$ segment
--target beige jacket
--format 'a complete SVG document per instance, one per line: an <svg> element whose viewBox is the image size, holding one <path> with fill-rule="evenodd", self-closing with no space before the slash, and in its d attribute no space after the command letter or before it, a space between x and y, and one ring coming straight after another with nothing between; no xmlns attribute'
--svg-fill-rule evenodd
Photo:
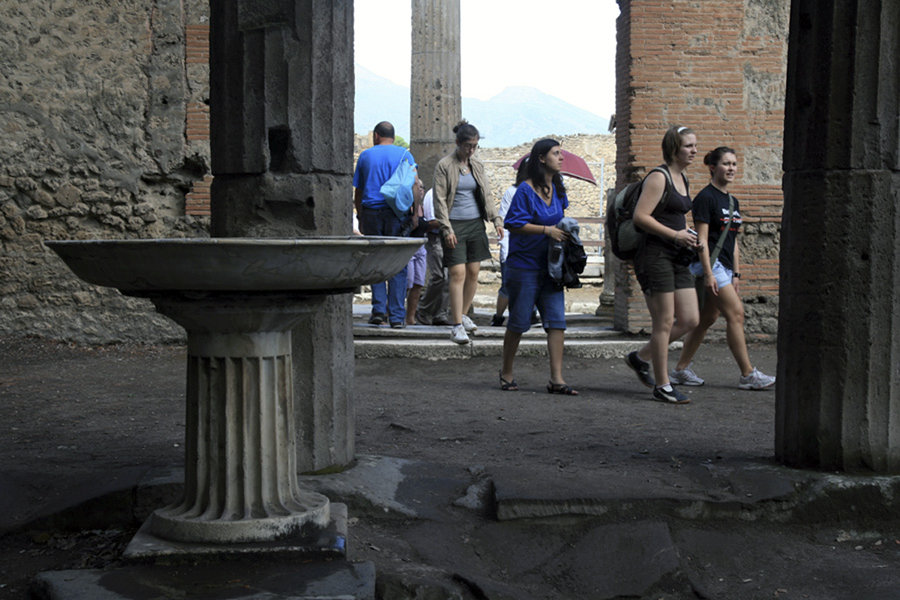
<svg viewBox="0 0 900 600"><path fill-rule="evenodd" d="M433 183L433 201L435 218L439 223L443 237L453 232L449 217L461 173L462 165L456 158L455 152L439 160L435 168ZM490 200L490 191L483 164L473 157L470 161L472 173L477 185L475 196L482 214L482 218L492 223L499 229L503 226L503 218L499 216L494 202Z"/></svg>

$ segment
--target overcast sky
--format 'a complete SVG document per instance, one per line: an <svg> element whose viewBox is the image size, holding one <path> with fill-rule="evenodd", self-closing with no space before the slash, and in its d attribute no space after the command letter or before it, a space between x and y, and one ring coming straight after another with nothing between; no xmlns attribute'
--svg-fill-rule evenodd
<svg viewBox="0 0 900 600"><path fill-rule="evenodd" d="M605 118L615 113L615 21L620 11L615 0L461 0L461 83L463 96L487 100L507 87L520 85L531 86ZM374 73L406 87L410 85L411 23L411 0L355 0L355 60Z"/></svg>

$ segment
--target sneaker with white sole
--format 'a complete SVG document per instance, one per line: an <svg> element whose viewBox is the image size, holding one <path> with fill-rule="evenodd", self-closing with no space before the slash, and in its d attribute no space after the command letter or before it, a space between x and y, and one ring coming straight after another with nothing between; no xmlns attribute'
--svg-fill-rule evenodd
<svg viewBox="0 0 900 600"><path fill-rule="evenodd" d="M450 339L454 342L458 344L466 344L470 341L468 336L463 325L459 324L452 326L450 335Z"/></svg>
<svg viewBox="0 0 900 600"><path fill-rule="evenodd" d="M477 325L473 322L471 318L466 315L463 315L461 320L464 328L466 332L473 332L477 329Z"/></svg>
<svg viewBox="0 0 900 600"><path fill-rule="evenodd" d="M690 399L673 387L669 390L664 389L664 387L655 387L653 393L653 398L660 401L673 404L686 404L690 402Z"/></svg>
<svg viewBox="0 0 900 600"><path fill-rule="evenodd" d="M767 375L755 368L746 376L741 376L739 382L739 388L746 390L762 390L770 387L776 383L776 377Z"/></svg>
<svg viewBox="0 0 900 600"><path fill-rule="evenodd" d="M670 382L675 385L696 386L702 386L706 382L694 372L690 364L684 369L675 369L670 372Z"/></svg>

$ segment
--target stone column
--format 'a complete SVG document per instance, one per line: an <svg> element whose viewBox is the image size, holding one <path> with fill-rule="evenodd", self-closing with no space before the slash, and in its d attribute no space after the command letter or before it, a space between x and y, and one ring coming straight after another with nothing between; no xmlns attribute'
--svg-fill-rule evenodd
<svg viewBox="0 0 900 600"><path fill-rule="evenodd" d="M352 234L353 107L353 2L348 0L247 0L211 3L210 72L211 157L213 176L211 207L212 235L225 237L296 237ZM294 355L309 357L294 364L294 385L298 424L298 469L306 472L348 464L354 456L354 423L350 396L353 382L352 297L346 294L327 298L320 313L305 317L293 328Z"/></svg>
<svg viewBox="0 0 900 600"><path fill-rule="evenodd" d="M411 0L412 24L412 47L410 117L411 136L410 145L411 151L419 166L419 174L427 189L432 188L434 167L439 160L455 148L455 138L452 129L461 118L460 17L460 0Z"/></svg>
<svg viewBox="0 0 900 600"><path fill-rule="evenodd" d="M900 29L900 6L897 2L793 0L791 10L785 128L784 179L785 202L781 246L780 299L775 449L778 459L789 465L827 469L870 469L884 473L900 473L900 319L900 205Z"/></svg>

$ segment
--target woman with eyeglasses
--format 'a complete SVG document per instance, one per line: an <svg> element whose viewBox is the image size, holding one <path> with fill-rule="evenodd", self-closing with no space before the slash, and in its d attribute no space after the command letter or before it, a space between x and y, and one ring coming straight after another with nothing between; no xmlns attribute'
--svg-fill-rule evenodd
<svg viewBox="0 0 900 600"><path fill-rule="evenodd" d="M474 158L480 136L478 130L463 119L453 130L456 135L456 150L440 160L435 167L433 186L433 198L435 217L441 228L445 263L449 276L449 299L452 341L461 345L469 342L468 333L477 330L475 323L467 316L476 292L481 261L491 257L484 221L491 221L499 238L503 237L503 221L490 197L488 182L482 163Z"/></svg>
<svg viewBox="0 0 900 600"><path fill-rule="evenodd" d="M634 224L648 235L634 259L634 270L645 297L652 323L650 341L639 350L627 355L626 362L645 386L653 388L653 399L676 404L688 404L689 398L673 387L669 379L667 367L669 343L694 329L699 322L697 297L694 285L694 278L688 267L699 245L697 233L687 227L685 215L692 208L687 179L684 172L692 162L697 152L697 137L689 127L673 126L666 131L662 141L665 172L655 170L648 174L644 180L633 218Z"/></svg>

